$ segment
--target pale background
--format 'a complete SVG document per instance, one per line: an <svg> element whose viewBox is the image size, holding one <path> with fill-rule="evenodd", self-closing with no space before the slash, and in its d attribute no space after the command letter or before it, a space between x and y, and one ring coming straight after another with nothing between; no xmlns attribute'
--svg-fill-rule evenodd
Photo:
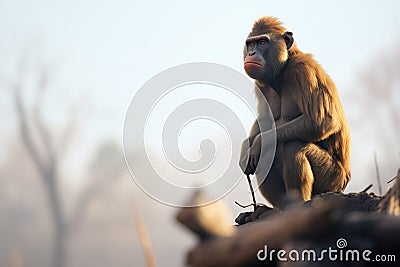
<svg viewBox="0 0 400 267"><path fill-rule="evenodd" d="M122 131L125 113L135 91L154 75L174 65L198 61L220 63L242 72L242 50L244 39L256 18L265 15L273 15L281 19L294 34L300 49L312 53L336 82L350 125L352 137L352 179L346 191L360 191L370 183L374 184L372 191L379 194L374 163L374 151L377 155L383 193L387 189L386 181L395 175L400 164L400 143L398 136L400 129L400 81L399 77L400 43L400 1L156 1L2 1L0 5L0 151L0 266L51 266L53 225L49 214L45 188L21 141L13 99L13 85L17 82L22 83L24 100L27 105L34 104L37 92L35 88L40 73L46 73L50 81L42 106L44 118L55 137L61 132L73 110L74 133L60 163L60 192L66 217L71 216L74 205L86 186L96 188L86 204L85 216L75 233L68 235L65 266L145 266L144 255L139 243L133 220L133 202L140 206L153 246L157 266L184 266L184 252L196 241L173 221L176 209L158 203L140 191L127 172L124 164L122 152ZM246 183L242 183L225 199L234 215L242 210L233 205L233 200L249 202Z"/></svg>

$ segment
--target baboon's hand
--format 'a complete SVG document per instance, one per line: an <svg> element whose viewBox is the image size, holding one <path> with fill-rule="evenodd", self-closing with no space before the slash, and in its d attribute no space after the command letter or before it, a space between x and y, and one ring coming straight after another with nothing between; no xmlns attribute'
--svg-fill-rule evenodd
<svg viewBox="0 0 400 267"><path fill-rule="evenodd" d="M241 153L240 162L239 164L242 170L246 175L250 174L254 174L255 171L260 157L261 147L261 139L259 134L254 140L249 149L249 143L248 139L244 140L242 147Z"/></svg>
<svg viewBox="0 0 400 267"><path fill-rule="evenodd" d="M239 165L244 173L247 175L247 174L251 174L255 173L251 171L249 163L249 155L251 143L250 142L250 138L248 138L243 141L241 149L241 153L240 158Z"/></svg>

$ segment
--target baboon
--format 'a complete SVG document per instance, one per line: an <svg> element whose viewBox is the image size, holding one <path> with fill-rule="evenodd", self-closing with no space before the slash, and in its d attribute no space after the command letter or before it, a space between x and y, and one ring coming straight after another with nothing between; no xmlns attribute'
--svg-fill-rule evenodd
<svg viewBox="0 0 400 267"><path fill-rule="evenodd" d="M261 98L265 97L269 104L274 118L276 129L276 150L271 169L266 176L260 176L256 170L257 164L262 169L263 157L260 158L261 144L261 138L268 140L272 138L271 131L262 132L256 120L250 134L243 144L240 165L245 174L255 174L259 183L261 193L275 208L284 209L288 203L284 200L288 194L292 192L298 197L298 201L309 201L313 195L331 191L340 192L344 190L350 179L350 135L348 126L335 84L331 78L311 55L300 51L294 41L293 33L288 31L277 18L266 16L257 20L246 40L244 51L244 68L247 74L255 80L255 84L260 90L262 94L256 94L259 100L259 120L268 115L267 108ZM272 142L267 142L268 146L274 146Z"/></svg>

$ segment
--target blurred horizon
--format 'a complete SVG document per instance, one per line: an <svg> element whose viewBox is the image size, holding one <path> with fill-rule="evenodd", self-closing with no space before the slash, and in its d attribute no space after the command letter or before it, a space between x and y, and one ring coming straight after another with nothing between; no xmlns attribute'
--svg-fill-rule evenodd
<svg viewBox="0 0 400 267"><path fill-rule="evenodd" d="M398 138L400 115L400 81L398 73L400 54L400 19L398 13L400 2L387 0L378 2L352 1L304 1L232 3L228 1L204 1L200 2L156 1L112 2L102 1L17 1L0 1L0 120L2 124L0 131L1 149L0 154L0 266L52 266L53 237L56 230L51 213L53 203L48 194L49 186L45 177L38 169L20 134L21 119L16 104L15 88L19 88L22 103L28 118L27 125L33 129L32 140L37 146L41 161L57 168L55 191L60 201L61 215L66 225L65 236L65 266L111 266L145 266L145 255L140 244L134 221L134 205L139 207L150 236L157 266L183 266L186 252L195 240L174 221L175 208L166 206L149 197L133 182L125 165L122 144L124 120L130 101L138 89L156 74L176 65L191 62L212 62L228 66L244 74L242 66L242 51L245 38L257 18L267 14L278 17L293 34L302 52L312 53L336 83L351 130L352 142L352 178L346 192L359 192L372 182L372 192L379 193L374 157L376 155L383 194L389 186L385 182L394 176L400 166L400 142ZM204 132L184 132L180 145L183 154L192 160L198 157L199 140L209 134L218 140L223 137L220 129L209 127ZM223 199L234 216L243 211L233 202L250 203L246 181L242 181ZM155 130L149 138L157 157L158 143ZM41 124L47 132L48 138L42 138ZM228 105L235 106L234 102L225 97ZM252 121L247 118L246 127L250 128ZM172 104L182 102L182 97L176 99ZM156 159L162 161L162 154ZM56 163L52 164L53 155Z"/></svg>

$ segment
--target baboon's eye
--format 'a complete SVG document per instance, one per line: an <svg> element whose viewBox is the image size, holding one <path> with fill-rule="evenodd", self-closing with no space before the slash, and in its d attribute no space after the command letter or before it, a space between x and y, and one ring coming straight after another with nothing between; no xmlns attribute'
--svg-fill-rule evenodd
<svg viewBox="0 0 400 267"><path fill-rule="evenodd" d="M268 42L265 40L261 40L259 43L259 45L264 45Z"/></svg>
<svg viewBox="0 0 400 267"><path fill-rule="evenodd" d="M250 47L255 47L256 43L255 45L255 42L249 42L248 45Z"/></svg>

